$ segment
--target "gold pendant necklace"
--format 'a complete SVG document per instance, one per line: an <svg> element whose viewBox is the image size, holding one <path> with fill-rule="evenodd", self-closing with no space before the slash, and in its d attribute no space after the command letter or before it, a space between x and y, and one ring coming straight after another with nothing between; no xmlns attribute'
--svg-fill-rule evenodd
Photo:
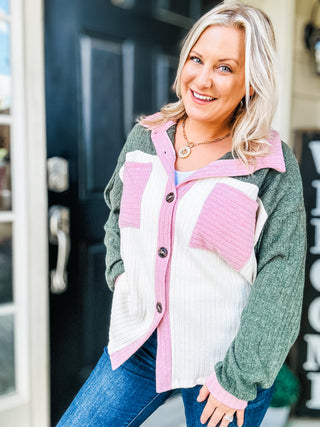
<svg viewBox="0 0 320 427"><path fill-rule="evenodd" d="M182 122L183 135L185 140L186 140L186 146L184 146L179 150L178 154L179 158L184 159L190 156L191 152L191 149L199 145L204 144L210 144L216 142L218 142L230 136L230 132L223 136L215 139L201 142L198 143L189 141L187 137L185 129L185 125L187 117L187 115L185 115Z"/></svg>

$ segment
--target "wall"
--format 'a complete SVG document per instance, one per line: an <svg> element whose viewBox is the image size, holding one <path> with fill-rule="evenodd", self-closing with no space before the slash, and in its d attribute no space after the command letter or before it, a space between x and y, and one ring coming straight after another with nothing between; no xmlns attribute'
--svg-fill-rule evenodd
<svg viewBox="0 0 320 427"><path fill-rule="evenodd" d="M311 10L315 0L296 0L295 29L293 64L292 108L291 121L291 125L292 131L303 128L320 129L320 77L315 74L311 58L311 53L305 49L303 38L304 26L310 20ZM316 23L320 28L320 9Z"/></svg>
<svg viewBox="0 0 320 427"><path fill-rule="evenodd" d="M316 0L244 0L244 3L250 4L263 10L269 15L274 25L281 67L280 86L280 100L278 110L273 124L274 128L280 131L283 140L292 146L294 141L294 130L303 128L320 129L320 76L316 76L312 62L311 53L304 47L304 29L305 25L310 19L312 6ZM320 28L320 6L316 23Z"/></svg>
<svg viewBox="0 0 320 427"><path fill-rule="evenodd" d="M291 136L291 120L292 86L292 74L293 50L295 2L291 0L243 0L243 3L249 4L262 10L269 16L273 24L275 32L278 52L280 60L280 66L281 70L280 77L280 82L279 105L273 123L273 128L279 131L283 140L292 145ZM225 0L225 2L232 1L234 0Z"/></svg>

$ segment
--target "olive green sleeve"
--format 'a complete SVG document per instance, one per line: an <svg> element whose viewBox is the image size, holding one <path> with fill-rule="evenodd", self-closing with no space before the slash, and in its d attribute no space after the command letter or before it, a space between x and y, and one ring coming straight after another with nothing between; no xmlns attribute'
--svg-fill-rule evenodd
<svg viewBox="0 0 320 427"><path fill-rule="evenodd" d="M247 401L256 398L257 386L268 389L272 385L285 359L299 332L305 276L306 234L306 221L301 178L298 166L292 152L285 148L287 172L277 177L272 172L266 184L263 202L269 216L258 242L257 255L257 275L252 287L247 304L241 315L241 320L238 332L227 352L224 360L216 364L215 369L216 378L221 387L237 398Z"/></svg>
<svg viewBox="0 0 320 427"><path fill-rule="evenodd" d="M111 291L114 291L114 284L117 277L124 272L124 267L120 252L120 230L118 224L122 191L122 182L119 176L119 171L123 162L123 153L120 154L117 166L104 192L106 203L110 210L109 216L104 226L105 234L104 242L106 247L106 269L105 271L106 281Z"/></svg>

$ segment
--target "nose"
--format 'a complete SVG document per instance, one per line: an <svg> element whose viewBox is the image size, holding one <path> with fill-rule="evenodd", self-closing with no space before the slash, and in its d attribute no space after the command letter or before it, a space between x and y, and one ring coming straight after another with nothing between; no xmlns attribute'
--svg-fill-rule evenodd
<svg viewBox="0 0 320 427"><path fill-rule="evenodd" d="M196 82L199 88L208 88L212 87L214 83L213 82L212 70L206 67L203 67L197 77Z"/></svg>

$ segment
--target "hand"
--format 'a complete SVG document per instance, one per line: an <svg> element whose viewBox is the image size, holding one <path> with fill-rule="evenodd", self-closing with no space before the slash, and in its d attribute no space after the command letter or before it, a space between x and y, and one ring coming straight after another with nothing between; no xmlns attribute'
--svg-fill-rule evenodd
<svg viewBox="0 0 320 427"><path fill-rule="evenodd" d="M242 426L244 422L244 410L237 410L221 403L211 394L206 385L204 385L200 390L197 401L202 402L207 399L208 399L205 407L200 418L200 423L205 424L210 417L210 420L207 427L216 427L219 422L221 421L220 427L228 427L230 421L225 418L226 415L232 418L234 417L234 414L236 414L238 427Z"/></svg>

